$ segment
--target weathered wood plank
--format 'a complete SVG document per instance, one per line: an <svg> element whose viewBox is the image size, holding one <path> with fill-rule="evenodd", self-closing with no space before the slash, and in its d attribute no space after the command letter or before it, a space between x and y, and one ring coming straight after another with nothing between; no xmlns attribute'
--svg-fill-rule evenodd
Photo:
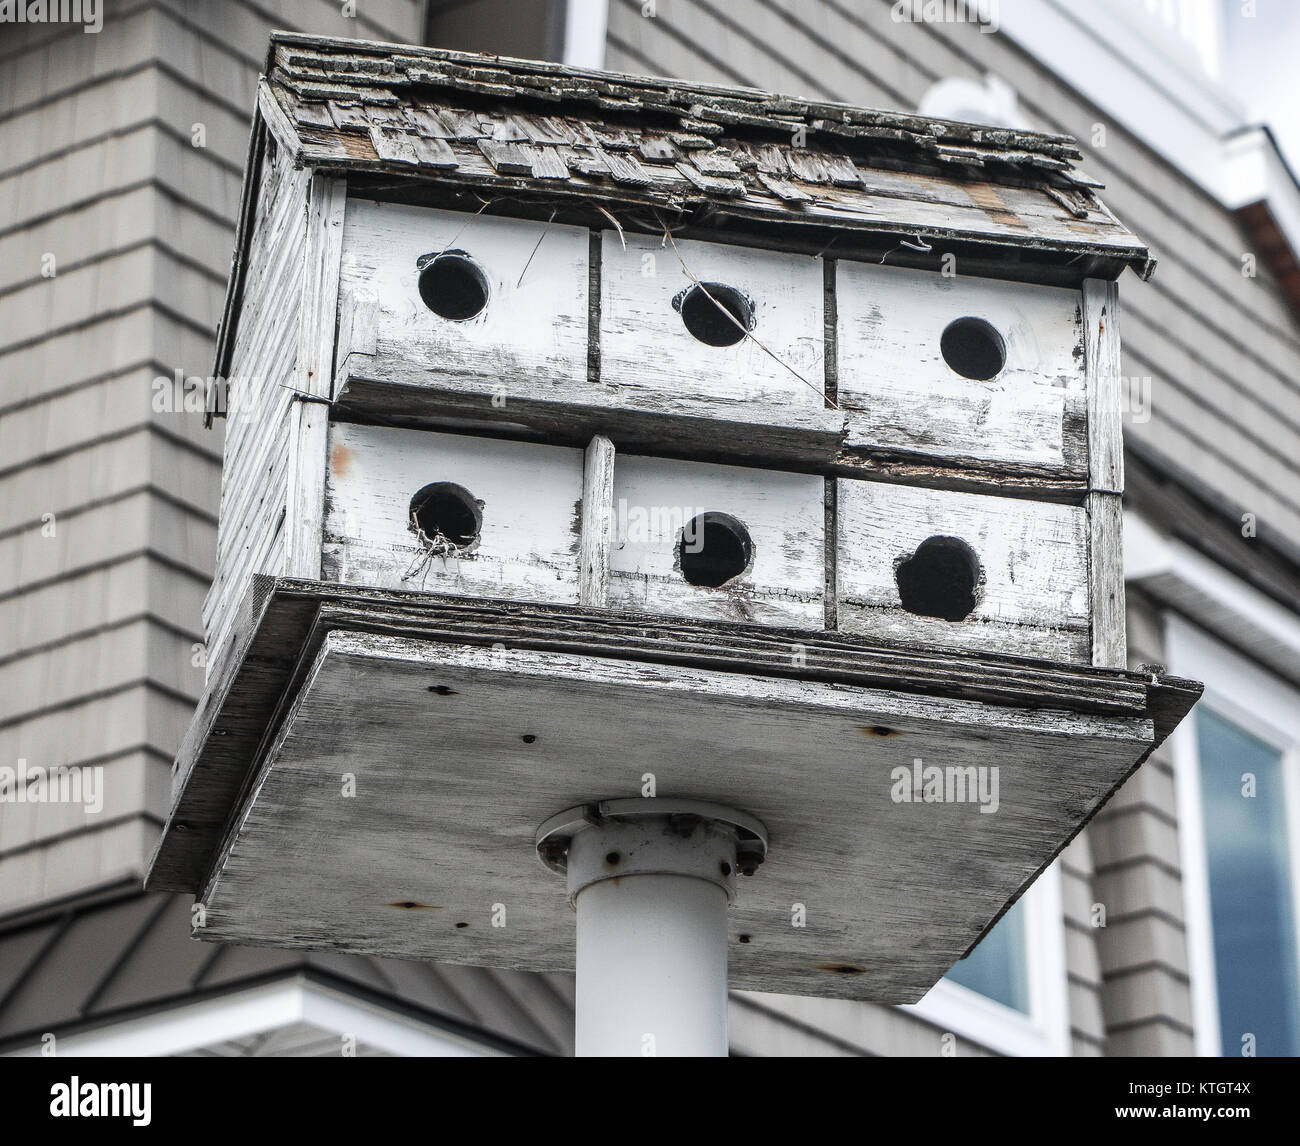
<svg viewBox="0 0 1300 1146"><path fill-rule="evenodd" d="M615 543L611 556L610 605L641 611L819 628L824 622L823 480L816 476L620 454L614 472ZM700 519L707 514L724 514L744 531L748 551L740 554L723 585L691 584L686 575L691 548L701 552L710 560L733 544L726 535L713 536Z"/></svg>
<svg viewBox="0 0 1300 1146"><path fill-rule="evenodd" d="M1123 442L1120 338L1118 284L1098 279L1085 280L1082 293L1083 356L1086 373L1089 487L1094 491L1123 492Z"/></svg>
<svg viewBox="0 0 1300 1146"><path fill-rule="evenodd" d="M595 433L605 433L617 446L677 456L702 456L748 464L791 464L800 468L827 465L836 457L843 435L844 416L836 410L788 407L779 409L740 403L727 410L727 420L718 419L718 406L706 396L665 400L652 393L626 395L615 389L588 383L535 386L513 382L503 402L499 385L486 378L439 379L430 372L428 353L415 350L398 362L389 356L352 353L341 357L337 383L340 416L433 428L472 423L498 427L501 432L583 447Z"/></svg>
<svg viewBox="0 0 1300 1146"><path fill-rule="evenodd" d="M151 886L196 892L235 799L255 761L278 700L293 695L294 668L300 656L311 662L325 627L420 635L429 640L622 658L797 679L845 683L992 703L1114 714L1142 712L1145 696L1174 697L1160 727L1162 739L1185 710L1187 683L1167 678L1158 685L1145 675L1079 665L1048 664L1019 657L918 649L866 641L856 635L713 621L697 621L549 605L261 578L255 580L240 611L251 620L239 633L237 647L216 666L173 769L175 798L169 822L182 828L165 834L151 871Z"/></svg>
<svg viewBox="0 0 1300 1146"><path fill-rule="evenodd" d="M611 441L602 434L592 437L584 456L578 599L581 604L591 606L606 606L609 598L611 548L614 542L614 521L613 508L615 449Z"/></svg>
<svg viewBox="0 0 1300 1146"><path fill-rule="evenodd" d="M1078 293L1065 289L979 279L954 275L839 260L837 264L838 346L838 396L848 416L847 447L871 446L954 461L1015 464L1049 469L1065 476L1082 476L1086 466L1086 404ZM1005 365L989 380L963 376L948 362L942 346L949 325L966 317L983 321L996 332L992 337L1004 353Z"/></svg>
<svg viewBox="0 0 1300 1146"><path fill-rule="evenodd" d="M1080 505L1087 491L1086 474L1069 475L1048 468L1002 464L980 464L960 459L939 459L863 446L844 447L829 472L842 477L867 479L933 489L943 489Z"/></svg>
<svg viewBox="0 0 1300 1146"><path fill-rule="evenodd" d="M722 421L736 408L820 407L824 405L821 264L811 257L694 241L667 242L663 236L620 235L606 230L601 263L601 380L622 396L653 397L670 409L678 400L709 401ZM720 333L734 344L713 346L693 336L684 320L692 310L681 310L696 282L725 286L739 292L750 311L749 334L728 327L719 314ZM695 308L718 312L705 298L699 298Z"/></svg>
<svg viewBox="0 0 1300 1146"><path fill-rule="evenodd" d="M1094 492L1087 496L1085 506L1088 518L1092 645L1091 649L1092 663L1098 666L1120 668L1127 664L1126 618L1122 544L1122 496L1116 493Z"/></svg>
<svg viewBox="0 0 1300 1146"><path fill-rule="evenodd" d="M585 382L587 355L587 231L579 228L353 199L347 211L341 273L341 292L359 292L375 300L372 335L379 374L397 380L415 371L428 384L477 378L487 385L500 408L517 394L544 393L560 382ZM435 313L421 296L418 259L461 252L477 266L487 298L481 310L461 320Z"/></svg>
<svg viewBox="0 0 1300 1146"><path fill-rule="evenodd" d="M1151 719L989 706L847 687L827 689L796 682L585 657L429 644L407 638L334 632L326 636L295 703L243 800L201 896L208 910L202 938L285 944L555 971L572 966L572 934L560 885L531 856L531 833L545 816L580 792L633 793L654 770L659 793L736 802L763 820L782 848L733 909L735 929L753 938L731 951L731 979L742 987L907 1002L924 994L1155 740ZM998 815L981 815L975 798L918 804L896 799L898 766L910 771L916 758L999 770ZM478 921L493 901L507 904L510 927L493 929ZM810 927L789 927L789 903L808 902ZM343 772L356 777L357 801L338 798ZM613 726L626 752L612 762L605 748ZM390 905L413 900L437 909L405 915ZM450 751L430 750L430 720ZM896 735L873 737L862 731L886 727ZM886 866L896 878L871 879Z"/></svg>
<svg viewBox="0 0 1300 1146"><path fill-rule="evenodd" d="M1083 285L1082 298L1088 404L1089 481L1090 491L1086 501L1089 523L1090 582L1093 664L1122 668L1126 663L1126 614L1122 548L1123 434L1121 395L1122 391L1118 284L1090 278Z"/></svg>
<svg viewBox="0 0 1300 1146"><path fill-rule="evenodd" d="M298 393L329 399L333 372L333 360L340 273L347 202L346 180L313 174L308 190L306 243L303 254L305 277L299 324L299 347L293 386Z"/></svg>
<svg viewBox="0 0 1300 1146"><path fill-rule="evenodd" d="M583 456L573 448L334 422L330 434L323 554L324 579L350 584L501 596L527 600L576 602L578 598L581 499L583 494ZM454 485L444 509L430 519L440 519L444 537L414 528L411 509L416 496L438 482ZM478 527L461 534L465 514L479 516Z"/></svg>
<svg viewBox="0 0 1300 1146"><path fill-rule="evenodd" d="M289 458L286 495L284 572L296 576L319 578L324 502L328 423L328 402L332 383L339 276L346 202L346 182L316 174L311 179L307 209L307 232L304 254L305 278L300 308L299 335L293 380L294 400L289 412L288 435Z"/></svg>
<svg viewBox="0 0 1300 1146"><path fill-rule="evenodd" d="M1082 508L954 492L941 492L863 481L839 482L839 621L842 629L912 644L982 651L1016 652L1057 661L1090 661L1087 516ZM914 608L938 604L939 616L909 611L904 585L914 585ZM945 539L956 539L973 564L967 575Z"/></svg>
<svg viewBox="0 0 1300 1146"><path fill-rule="evenodd" d="M285 112L267 80L263 77L258 84L257 108L277 146L284 150L292 162L296 162L302 152L302 144L294 125Z"/></svg>

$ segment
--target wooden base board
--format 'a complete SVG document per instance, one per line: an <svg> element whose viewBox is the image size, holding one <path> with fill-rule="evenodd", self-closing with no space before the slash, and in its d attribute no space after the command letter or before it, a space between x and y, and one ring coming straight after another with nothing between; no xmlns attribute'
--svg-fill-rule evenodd
<svg viewBox="0 0 1300 1146"><path fill-rule="evenodd" d="M532 853L533 831L549 814L587 799L640 795L650 772L659 794L729 803L761 818L772 836L771 860L743 885L731 918L731 983L743 989L914 1002L965 952L1195 701L1196 686L1113 671L953 656L945 683L936 658L830 636L805 647L802 665L774 660L781 634L767 634L723 659L730 626L681 625L573 608L508 605L280 582L261 585L266 600L253 636L200 719L150 885L200 890L207 918L198 938L541 970L573 967L573 924L561 882ZM982 813L980 802L895 802L918 757L924 766L998 768L998 811ZM512 616L520 641L494 639L491 611ZM791 925L801 903L807 926Z"/></svg>

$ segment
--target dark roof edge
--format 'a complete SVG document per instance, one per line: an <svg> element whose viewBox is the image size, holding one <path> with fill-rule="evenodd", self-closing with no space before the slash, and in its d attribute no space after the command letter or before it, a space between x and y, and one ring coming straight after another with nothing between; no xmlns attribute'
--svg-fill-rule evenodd
<svg viewBox="0 0 1300 1146"><path fill-rule="evenodd" d="M255 218L255 202L259 191L266 130L259 99L255 104L242 180L239 213L236 223L235 240L221 318L218 325L212 377L216 386L226 378L242 303L243 274ZM211 428L213 419L212 395L208 395L204 423L205 428Z"/></svg>
<svg viewBox="0 0 1300 1146"><path fill-rule="evenodd" d="M688 91L728 98L746 97L759 102L779 100L831 115L848 115L869 122L921 131L951 142L981 142L988 135L1079 149L1074 136L941 119L918 114L866 108L846 102L810 99L747 86L676 80L672 78L585 68L523 58L414 45L274 30L270 36L264 74L272 72L276 45L295 45L303 47L344 48L350 51L386 55L420 56L433 60L470 65L485 63L532 75L555 75L599 81L610 80L649 91Z"/></svg>

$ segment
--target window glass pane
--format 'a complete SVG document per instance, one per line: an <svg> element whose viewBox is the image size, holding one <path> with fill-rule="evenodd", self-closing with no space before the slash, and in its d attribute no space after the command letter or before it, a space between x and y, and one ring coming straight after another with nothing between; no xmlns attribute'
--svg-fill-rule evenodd
<svg viewBox="0 0 1300 1146"><path fill-rule="evenodd" d="M958 962L946 978L1027 1015L1030 1011L1027 968L1025 913L1023 896L999 921L967 958Z"/></svg>
<svg viewBox="0 0 1300 1146"><path fill-rule="evenodd" d="M1257 1055L1300 1055L1300 1008L1297 1001L1296 939L1281 753L1203 706L1196 709L1201 788L1222 1050L1225 1055L1240 1056L1243 1035L1254 1034ZM1254 796L1245 795L1250 775L1254 778Z"/></svg>

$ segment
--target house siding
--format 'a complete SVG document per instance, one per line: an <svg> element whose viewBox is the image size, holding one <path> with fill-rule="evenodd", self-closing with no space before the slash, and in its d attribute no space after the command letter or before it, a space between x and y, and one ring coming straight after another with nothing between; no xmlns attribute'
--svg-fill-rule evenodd
<svg viewBox="0 0 1300 1146"><path fill-rule="evenodd" d="M203 429L201 413L154 410L155 378L209 376L229 265L255 91L269 32L275 27L397 41L420 39L424 4L410 0L368 0L350 20L332 0L132 3L105 2L103 31L87 36L79 25L7 24L0 28L0 759L7 765L103 765L107 799L101 813L53 805L0 803L0 915L143 875L169 801L170 766L204 682L202 599L214 566L223 431ZM44 254L55 256L57 275L42 277ZM196 124L205 131L204 147L193 146Z"/></svg>
<svg viewBox="0 0 1300 1146"><path fill-rule="evenodd" d="M1095 846L1097 898L1105 910L1105 927L1096 931L1104 982L1103 1003L1111 1054L1141 1056L1190 1055L1195 1053L1173 772L1167 743L1119 790L1088 829ZM1130 666L1165 662L1159 607L1143 593L1130 588L1127 601Z"/></svg>

